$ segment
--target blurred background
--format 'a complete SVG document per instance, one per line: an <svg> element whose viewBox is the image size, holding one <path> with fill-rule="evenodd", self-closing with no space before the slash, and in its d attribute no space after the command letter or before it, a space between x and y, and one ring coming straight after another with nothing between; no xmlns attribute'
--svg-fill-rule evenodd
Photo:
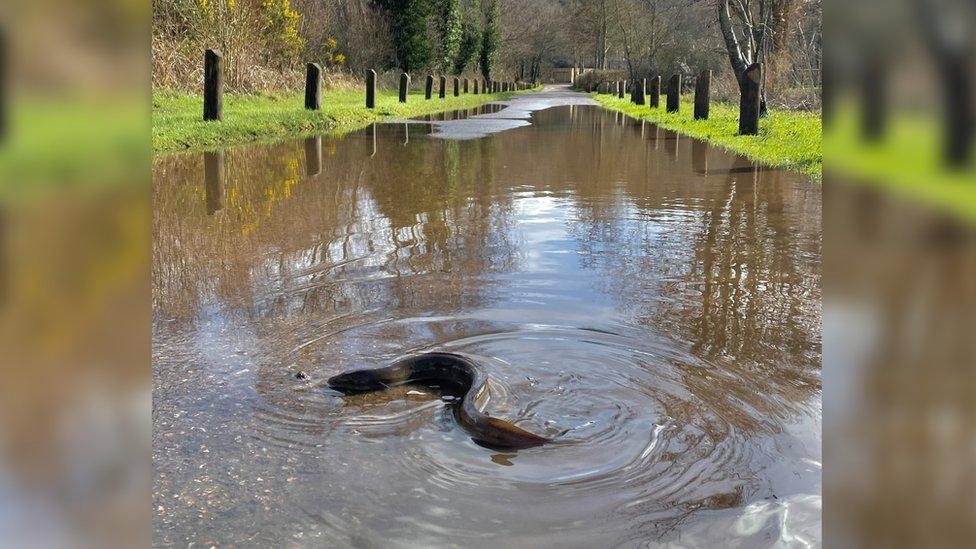
<svg viewBox="0 0 976 549"><path fill-rule="evenodd" d="M974 162L976 6L971 0L825 0L824 193L824 540L836 547L969 547L976 545L976 361L976 169Z"/></svg>
<svg viewBox="0 0 976 549"><path fill-rule="evenodd" d="M149 94L149 3L143 0L14 0L4 2L0 16L0 545L7 547L143 546L149 543L151 370L150 365L149 241L150 237Z"/></svg>
<svg viewBox="0 0 976 549"><path fill-rule="evenodd" d="M824 181L824 538L830 547L972 546L976 541L976 285L976 169L974 162L976 9L972 0L823 0L826 43L824 104L826 171ZM150 238L149 65L151 2L137 0L14 0L3 3L0 21L0 545L50 547L148 545L151 525L149 242Z"/></svg>

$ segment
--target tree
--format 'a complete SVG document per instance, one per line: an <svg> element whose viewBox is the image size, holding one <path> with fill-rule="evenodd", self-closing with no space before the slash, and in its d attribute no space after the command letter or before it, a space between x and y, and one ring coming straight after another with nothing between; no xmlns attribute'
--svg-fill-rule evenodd
<svg viewBox="0 0 976 549"><path fill-rule="evenodd" d="M461 48L463 25L460 0L442 0L439 22L439 29L441 41L441 47L439 63L441 72L446 74L454 68Z"/></svg>
<svg viewBox="0 0 976 549"><path fill-rule="evenodd" d="M797 0L718 0L718 19L730 63L741 88L743 74L752 63L768 63L774 60L775 55L787 47L788 39L788 30L792 26L799 4ZM761 110L762 114L767 114L767 103L764 89L762 95Z"/></svg>
<svg viewBox="0 0 976 549"><path fill-rule="evenodd" d="M491 0L485 16L485 21L482 33L481 45L479 57L480 69L485 80L491 80L491 70L494 63L499 45L499 33L498 24L500 16L499 11L499 0Z"/></svg>
<svg viewBox="0 0 976 549"><path fill-rule="evenodd" d="M466 19L463 26L463 31L459 50L454 63L454 74L459 74L463 73L478 51L479 45L479 33L478 29L470 19Z"/></svg>
<svg viewBox="0 0 976 549"><path fill-rule="evenodd" d="M432 55L431 47L427 33L427 18L429 11L427 0L380 0L380 5L390 13L395 55L400 69L406 72L422 69L430 63Z"/></svg>

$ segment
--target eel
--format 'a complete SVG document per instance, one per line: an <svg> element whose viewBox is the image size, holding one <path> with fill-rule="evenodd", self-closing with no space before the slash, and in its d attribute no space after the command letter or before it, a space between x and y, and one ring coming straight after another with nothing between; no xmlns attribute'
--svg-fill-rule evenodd
<svg viewBox="0 0 976 549"><path fill-rule="evenodd" d="M452 402L455 418L477 444L494 449L523 449L550 443L552 439L537 435L503 420L491 417L478 409L476 402L487 390L487 376L473 359L458 354L439 352L430 352L405 357L383 368L350 371L329 378L327 383L330 388L348 395L377 391L404 384L414 384L442 390L460 396Z"/></svg>

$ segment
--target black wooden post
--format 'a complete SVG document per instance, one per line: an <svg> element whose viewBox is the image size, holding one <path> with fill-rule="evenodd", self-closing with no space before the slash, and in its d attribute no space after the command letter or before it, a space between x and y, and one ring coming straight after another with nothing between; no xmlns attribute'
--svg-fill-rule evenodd
<svg viewBox="0 0 976 549"><path fill-rule="evenodd" d="M672 113L676 113L680 111L680 105L682 81L682 76L678 74L672 76L669 82L669 87L667 95L667 112Z"/></svg>
<svg viewBox="0 0 976 549"><path fill-rule="evenodd" d="M641 79L636 82L635 99L635 104L640 105L646 105L647 83L647 79Z"/></svg>
<svg viewBox="0 0 976 549"><path fill-rule="evenodd" d="M710 112L710 86L712 71L704 69L698 77L696 83L694 105L694 118L697 120L708 120Z"/></svg>
<svg viewBox="0 0 976 549"><path fill-rule="evenodd" d="M204 75L205 81L204 88L204 114L203 118L207 121L222 120L222 74L221 63L222 55L218 50L208 49L205 54L205 66Z"/></svg>
<svg viewBox="0 0 976 549"><path fill-rule="evenodd" d="M457 98L460 94L460 78L454 76L453 81L453 95Z"/></svg>
<svg viewBox="0 0 976 549"><path fill-rule="evenodd" d="M463 82L463 93L468 95L469 91L469 79L464 77Z"/></svg>
<svg viewBox="0 0 976 549"><path fill-rule="evenodd" d="M473 83L473 94L478 96L479 92L479 80L474 78Z"/></svg>
<svg viewBox="0 0 976 549"><path fill-rule="evenodd" d="M319 110L321 105L321 68L318 64L312 63L307 63L305 94L305 108L309 110Z"/></svg>
<svg viewBox="0 0 976 549"><path fill-rule="evenodd" d="M433 75L427 75L426 79L425 90L425 99L430 101L432 94L434 79Z"/></svg>
<svg viewBox="0 0 976 549"><path fill-rule="evenodd" d="M9 71L8 53L9 51L7 30L3 27L0 27L0 144L6 141L8 118L9 120L8 87L10 82ZM0 277L0 302L2 302L4 291L2 274ZM3 270L4 265L0 264L0 270ZM0 249L0 256L2 256L2 249ZM0 227L0 232L4 228Z"/></svg>
<svg viewBox="0 0 976 549"><path fill-rule="evenodd" d="M375 108L376 92L376 71L372 69L366 70L366 108Z"/></svg>
<svg viewBox="0 0 976 549"><path fill-rule="evenodd" d="M740 116L739 131L740 135L758 135L759 129L759 121L761 110L761 97L762 65L757 63L750 66L742 76L741 89Z"/></svg>
<svg viewBox="0 0 976 549"><path fill-rule="evenodd" d="M205 191L205 201L207 214L211 215L222 208L222 201L224 178L224 155L223 151L217 151L213 152L204 152L204 159Z"/></svg>
<svg viewBox="0 0 976 549"><path fill-rule="evenodd" d="M885 134L888 106L887 85L887 76L884 64L879 59L877 54L873 54L861 71L861 133L864 140L871 143L876 142Z"/></svg>
<svg viewBox="0 0 976 549"><path fill-rule="evenodd" d="M440 84L439 93L439 98L443 100L446 96L446 77L442 75L439 78L439 86Z"/></svg>
<svg viewBox="0 0 976 549"><path fill-rule="evenodd" d="M662 80L662 76L656 76L651 80L650 99L650 108L660 108L660 101Z"/></svg>
<svg viewBox="0 0 976 549"><path fill-rule="evenodd" d="M409 89L410 83L410 76L405 72L403 72L400 77L399 86L399 102L403 103L407 103Z"/></svg>

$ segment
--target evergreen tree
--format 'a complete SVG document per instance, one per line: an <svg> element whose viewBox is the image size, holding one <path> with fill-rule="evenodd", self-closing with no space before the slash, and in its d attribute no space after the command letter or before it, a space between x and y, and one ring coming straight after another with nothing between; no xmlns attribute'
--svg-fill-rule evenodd
<svg viewBox="0 0 976 549"><path fill-rule="evenodd" d="M439 28L441 38L440 67L442 73L447 74L455 67L462 42L462 16L460 0L442 0L442 7L440 15Z"/></svg>
<svg viewBox="0 0 976 549"><path fill-rule="evenodd" d="M463 31L459 51L453 67L455 75L463 73L474 57L477 53L479 46L479 32L476 26L470 19L466 19L463 26Z"/></svg>
<svg viewBox="0 0 976 549"><path fill-rule="evenodd" d="M393 41L399 68L405 72L420 70L429 65L432 57L432 49L427 34L427 18L430 12L428 0L379 0L380 5L390 13L392 21Z"/></svg>
<svg viewBox="0 0 976 549"><path fill-rule="evenodd" d="M485 80L491 80L491 68L494 63L499 44L499 35L498 24L500 17L498 0L490 0L490 4L485 17L485 22L482 32L479 62L482 74Z"/></svg>

